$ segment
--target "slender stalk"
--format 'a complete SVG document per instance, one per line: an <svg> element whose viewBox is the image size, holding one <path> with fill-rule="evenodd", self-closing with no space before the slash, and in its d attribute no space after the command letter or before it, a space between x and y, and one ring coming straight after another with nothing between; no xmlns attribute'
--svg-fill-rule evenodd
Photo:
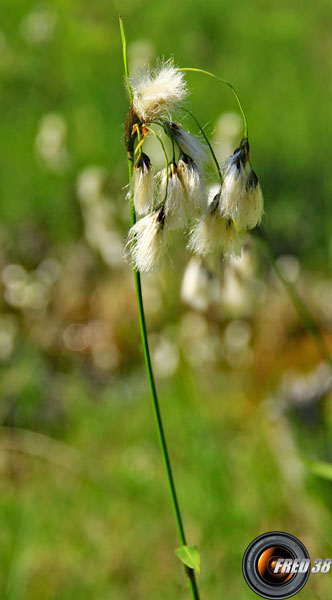
<svg viewBox="0 0 332 600"><path fill-rule="evenodd" d="M197 68L185 67L176 69L179 71L190 72L195 72L204 74L217 80L229 87L232 91L233 95L234 95L240 110L243 119L244 127L244 137L247 138L248 136L248 125L245 113L241 103L240 99L236 90L232 84L226 80L221 78L218 76L208 71L201 69Z"/></svg>
<svg viewBox="0 0 332 600"><path fill-rule="evenodd" d="M183 110L189 114L195 122L204 138L208 146L213 160L215 164L218 175L220 180L220 184L222 185L223 180L219 164L214 151L210 142L203 128L200 124L197 119L193 114L192 112L187 109L181 109Z"/></svg>
<svg viewBox="0 0 332 600"><path fill-rule="evenodd" d="M133 96L131 87L129 79L129 70L128 66L127 47L125 32L124 31L123 20L121 15L119 15L119 22L123 54L123 60L127 87L131 105L133 101Z"/></svg>
<svg viewBox="0 0 332 600"><path fill-rule="evenodd" d="M165 433L158 399L150 355L147 330L143 302L140 272L133 268L135 282L139 321L146 370L157 430L158 437L167 478L176 525L179 539L181 545L186 545L186 538L175 486L171 464L168 451ZM131 225L135 225L136 217L133 195L131 187L131 183L133 174L133 158L132 156L128 158L129 188L130 190L130 205ZM200 600L194 569L185 567L185 571L188 578L191 594L193 600ZM126 49L126 40L121 17L120 18L120 26L123 49L124 62L127 81L129 76ZM168 161L166 151L166 164L168 167ZM158 135L154 132L156 136L160 139ZM130 87L128 83L128 91Z"/></svg>
<svg viewBox="0 0 332 600"><path fill-rule="evenodd" d="M175 147L174 138L171 139L172 147L172 162L175 163Z"/></svg>
<svg viewBox="0 0 332 600"><path fill-rule="evenodd" d="M169 171L169 163L167 154L164 143L163 142L161 138L152 128L148 127L148 131L152 133L158 140L161 146L162 150L165 160L166 178L166 182L164 198L163 203L164 204L166 203L168 191Z"/></svg>
<svg viewBox="0 0 332 600"><path fill-rule="evenodd" d="M140 130L139 126L136 126L135 128L138 141L138 143L135 150L135 155L137 151L138 150L140 157L142 154L142 148L141 137Z"/></svg>
<svg viewBox="0 0 332 600"><path fill-rule="evenodd" d="M321 333L313 315L312 314L301 297L294 285L288 281L277 262L277 259L273 250L272 244L266 232L260 228L255 231L260 240L262 240L265 246L268 255L274 270L277 276L284 286L288 295L294 306L303 325L313 339L316 345L318 351L323 360L327 362L331 371L332 371L332 361L331 354Z"/></svg>
<svg viewBox="0 0 332 600"><path fill-rule="evenodd" d="M143 302L141 280L140 273L134 268L134 274L139 320L142 342L145 364L156 424L159 441L167 478L179 539L181 545L186 545L186 539L179 505L168 451L162 419L157 393L150 356L146 323ZM185 567L188 578L193 600L199 600L199 595L194 570L187 567ZM135 225L136 217L133 199L133 195L131 192L130 197L131 225ZM129 186L131 183L133 168L133 160L128 158L129 178Z"/></svg>

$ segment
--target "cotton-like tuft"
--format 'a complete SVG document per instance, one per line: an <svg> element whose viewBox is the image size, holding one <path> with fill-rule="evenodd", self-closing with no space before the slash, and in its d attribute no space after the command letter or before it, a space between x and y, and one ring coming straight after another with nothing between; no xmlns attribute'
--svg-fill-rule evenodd
<svg viewBox="0 0 332 600"><path fill-rule="evenodd" d="M134 267L141 272L147 272L156 271L162 265L167 249L167 243L165 227L165 215L164 208L162 207L149 214L138 221L129 231L126 247L126 256L129 257Z"/></svg>
<svg viewBox="0 0 332 600"><path fill-rule="evenodd" d="M178 229L185 228L187 223L186 200L184 191L184 187L178 175L177 167L174 163L170 163L168 171L168 179L167 194L165 206L165 213L169 227L172 229ZM161 184L160 189L161 197L163 200L166 192L167 177L166 168L161 173Z"/></svg>
<svg viewBox="0 0 332 600"><path fill-rule="evenodd" d="M131 80L131 84L133 95L133 107L135 112L142 122L148 123L154 120L167 117L174 108L185 99L188 93L187 87L183 72L178 71L171 60L162 63L158 69L154 71L144 71Z"/></svg>
<svg viewBox="0 0 332 600"><path fill-rule="evenodd" d="M186 196L187 196L189 212L192 213L196 211L200 212L206 208L207 202L207 194L202 177L201 176L196 165L189 155L182 154L179 159L177 167L178 172L183 184Z"/></svg>
<svg viewBox="0 0 332 600"><path fill-rule="evenodd" d="M133 174L133 192L135 211L138 216L145 215L151 211L153 207L154 197L154 180L151 168L151 163L149 158L146 154L142 153L138 158L135 164Z"/></svg>
<svg viewBox="0 0 332 600"><path fill-rule="evenodd" d="M239 215L236 220L237 224L240 229L251 229L260 224L264 211L264 202L262 190L255 172L252 170L250 171L246 198Z"/></svg>
<svg viewBox="0 0 332 600"><path fill-rule="evenodd" d="M231 218L239 229L244 230L252 229L260 223L263 213L263 195L256 174L252 169L248 161L248 146L244 144L234 152L233 156L226 160L222 166L223 179L223 183L221 191L221 197L220 208L222 216Z"/></svg>
<svg viewBox="0 0 332 600"><path fill-rule="evenodd" d="M198 220L191 231L188 247L195 253L204 256L218 252L222 253L225 258L239 256L241 253L241 247L240 238L232 220L221 216L218 209L220 198L218 193L209 207L207 212L202 219Z"/></svg>
<svg viewBox="0 0 332 600"><path fill-rule="evenodd" d="M203 169L205 164L209 161L209 157L206 145L199 139L195 136L191 134L184 129L176 123L170 121L169 126L173 135L177 141L181 148L183 152L187 155L191 157L196 164L199 169Z"/></svg>

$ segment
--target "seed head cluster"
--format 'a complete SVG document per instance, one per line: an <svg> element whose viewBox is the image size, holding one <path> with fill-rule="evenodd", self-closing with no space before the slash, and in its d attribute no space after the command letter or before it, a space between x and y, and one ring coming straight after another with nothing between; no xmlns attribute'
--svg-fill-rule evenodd
<svg viewBox="0 0 332 600"><path fill-rule="evenodd" d="M181 231L186 236L188 249L195 254L203 256L218 253L227 258L241 255L242 233L260 224L263 213L263 196L257 176L250 163L248 137L244 138L231 156L220 165L220 185L211 198L206 185L206 167L209 160L210 145L190 133L179 123L173 120L172 112L179 108L189 95L183 71L177 69L172 61L162 62L154 71L146 70L131 80L132 102L128 112L126 127L126 146L129 157L133 164L133 173L130 192L134 204L135 214L140 218L129 231L126 249L126 253L135 268L142 272L156 271L162 264L166 256L172 230ZM165 155L165 168L155 173L150 157L143 150L145 138L151 133L157 136L166 151L160 136L161 131L170 139L171 156Z"/></svg>
<svg viewBox="0 0 332 600"><path fill-rule="evenodd" d="M169 116L174 108L186 98L188 93L186 83L184 77L184 73L179 71L174 67L173 62L170 60L163 63L154 71L148 70L140 73L131 81L131 85L133 93L133 108L142 123L150 123L156 119Z"/></svg>

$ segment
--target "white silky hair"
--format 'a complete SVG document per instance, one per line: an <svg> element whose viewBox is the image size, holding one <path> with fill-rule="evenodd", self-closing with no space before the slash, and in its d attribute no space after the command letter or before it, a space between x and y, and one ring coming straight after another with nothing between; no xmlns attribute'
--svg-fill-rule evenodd
<svg viewBox="0 0 332 600"><path fill-rule="evenodd" d="M224 161L220 168L221 182L211 197L205 186L206 166L209 159L209 143L203 131L201 138L191 134L180 124L172 120L171 112L184 101L188 93L184 73L174 65L172 60L162 61L155 70L147 69L130 79L133 101L128 120L127 130L129 152L132 138L138 135L137 149L140 153L134 167L131 190L136 214L141 218L129 231L126 249L133 266L141 272L157 270L166 254L169 236L168 231L174 229L189 233L188 248L196 254L203 256L214 254L230 259L241 255L241 233L253 228L260 223L264 211L262 190L250 163L248 138L244 137L232 156ZM166 167L154 177L150 165L150 159L140 149L149 131L151 123L161 126L172 143L173 158L169 163L166 149L159 135L154 132L161 143L166 157Z"/></svg>
<svg viewBox="0 0 332 600"><path fill-rule="evenodd" d="M182 183L178 175L177 169L174 164L169 165L167 195L165 206L165 213L167 217L167 221L169 228L174 230L186 228L188 220L186 206L184 188ZM163 200L166 192L167 174L165 169L163 169L160 176L161 178L161 183L160 187L161 199Z"/></svg>
<svg viewBox="0 0 332 600"><path fill-rule="evenodd" d="M136 222L129 231L125 250L127 258L129 256L131 262L136 269L141 272L149 272L156 271L161 265L165 256L167 248L167 243L163 208L160 208Z"/></svg>
<svg viewBox="0 0 332 600"><path fill-rule="evenodd" d="M242 162L235 162L232 156L224 162L222 167L223 177L223 182L221 190L221 199L220 208L222 216L229 217L233 220L238 228L242 230L252 229L260 223L262 218L264 205L262 191L255 174L249 164L246 169ZM249 174L246 172L249 168Z"/></svg>
<svg viewBox="0 0 332 600"><path fill-rule="evenodd" d="M134 203L136 214L140 216L148 214L152 210L154 201L154 178L150 167L147 166L143 160L139 166L134 166L133 179L133 191Z"/></svg>
<svg viewBox="0 0 332 600"><path fill-rule="evenodd" d="M142 122L150 122L159 118L167 117L172 110L185 99L188 94L187 87L183 72L177 70L172 60L160 63L159 68L154 71L143 71L131 79L131 85L133 96L133 106L134 110Z"/></svg>
<svg viewBox="0 0 332 600"><path fill-rule="evenodd" d="M202 176L200 174L196 165L188 155L182 155L179 160L177 166L179 175L183 183L189 206L188 207L190 212L196 211L200 212L206 208L207 202L207 193Z"/></svg>
<svg viewBox="0 0 332 600"><path fill-rule="evenodd" d="M262 190L260 185L257 181L257 185L249 185L247 196L243 207L237 223L240 229L251 229L255 227L261 223L262 217L264 213L264 202Z"/></svg>
<svg viewBox="0 0 332 600"><path fill-rule="evenodd" d="M171 121L170 126L173 134L180 146L184 153L191 157L196 164L199 169L202 170L209 159L209 157L206 146L201 140L184 129L179 125Z"/></svg>
<svg viewBox="0 0 332 600"><path fill-rule="evenodd" d="M210 204L206 213L202 218L198 220L191 230L188 246L194 253L204 256L217 252L222 253L225 258L240 256L241 252L241 246L240 237L231 219L223 217L218 209L220 200L218 193Z"/></svg>

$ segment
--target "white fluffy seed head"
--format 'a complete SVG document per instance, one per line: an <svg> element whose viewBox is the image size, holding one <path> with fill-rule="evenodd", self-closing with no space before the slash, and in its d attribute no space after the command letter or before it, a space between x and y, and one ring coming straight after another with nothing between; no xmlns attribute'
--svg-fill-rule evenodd
<svg viewBox="0 0 332 600"><path fill-rule="evenodd" d="M188 203L190 212L198 211L199 213L206 208L207 200L207 194L202 177L201 176L196 165L189 155L182 154L179 159L177 169L185 190L185 194L187 195Z"/></svg>
<svg viewBox="0 0 332 600"><path fill-rule="evenodd" d="M143 153L138 158L134 166L133 179L133 189L134 203L136 214L140 216L145 215L152 210L154 201L154 180L151 168L151 163L149 157Z"/></svg>
<svg viewBox="0 0 332 600"><path fill-rule="evenodd" d="M170 122L169 125L173 135L176 139L184 153L192 158L194 162L195 162L199 169L203 169L208 160L208 154L206 146L202 141L182 128L181 126L174 122Z"/></svg>
<svg viewBox="0 0 332 600"><path fill-rule="evenodd" d="M242 209L242 213L238 219L237 224L240 229L251 229L260 224L264 211L264 203L262 190L255 173L251 171L249 178L247 195Z"/></svg>
<svg viewBox="0 0 332 600"><path fill-rule="evenodd" d="M207 212L194 226L191 231L188 247L195 253L204 256L218 252L222 253L225 258L239 256L241 253L241 247L240 238L232 220L221 216L219 210L219 204L220 198L218 193L210 205Z"/></svg>
<svg viewBox="0 0 332 600"><path fill-rule="evenodd" d="M252 169L248 160L249 156L249 148L246 142L234 152L233 156L226 160L222 166L223 178L223 183L221 191L221 197L220 208L222 216L231 218L239 229L244 230L252 229L261 222L263 211L263 195L256 174Z"/></svg>
<svg viewBox="0 0 332 600"><path fill-rule="evenodd" d="M162 264L166 254L167 247L167 243L165 225L165 214L163 208L159 208L150 214L141 219L130 229L126 246L126 256L129 257L131 262L136 269L141 272L149 272L156 271Z"/></svg>
<svg viewBox="0 0 332 600"><path fill-rule="evenodd" d="M171 162L168 172L168 179L167 196L165 206L165 215L166 215L169 228L174 229L182 229L186 227L188 218L187 213L186 200L183 185L179 177L177 168L175 164ZM161 194L161 198L163 201L166 191L166 187L167 179L166 168L161 173L161 184L160 188Z"/></svg>
<svg viewBox="0 0 332 600"><path fill-rule="evenodd" d="M222 167L223 181L221 192L221 200L220 207L223 215L234 219L238 218L241 207L244 202L247 191L247 183L248 177L242 163L237 164L228 159Z"/></svg>
<svg viewBox="0 0 332 600"><path fill-rule="evenodd" d="M131 84L133 96L133 106L134 110L142 122L148 122L160 118L167 117L174 108L185 99L188 93L187 86L184 77L184 73L177 70L171 59L169 61L161 63L158 69L152 72L148 70L140 73L131 80Z"/></svg>

